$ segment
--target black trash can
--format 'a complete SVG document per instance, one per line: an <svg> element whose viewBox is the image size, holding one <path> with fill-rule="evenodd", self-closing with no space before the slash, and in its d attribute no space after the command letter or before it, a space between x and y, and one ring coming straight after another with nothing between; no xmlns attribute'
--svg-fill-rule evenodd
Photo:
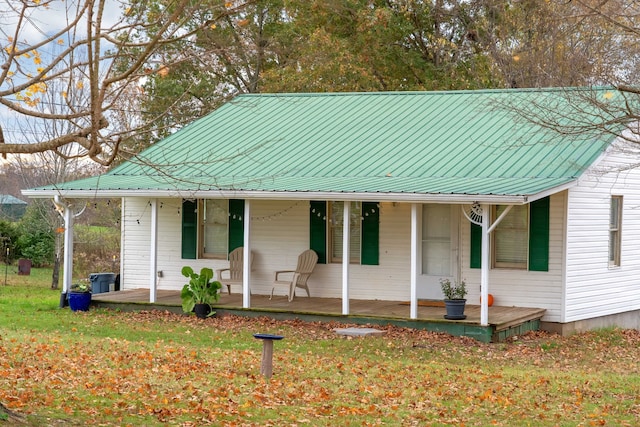
<svg viewBox="0 0 640 427"><path fill-rule="evenodd" d="M89 275L89 279L91 283L92 293L95 294L109 292L110 290L110 285L115 283L115 273L94 273Z"/></svg>

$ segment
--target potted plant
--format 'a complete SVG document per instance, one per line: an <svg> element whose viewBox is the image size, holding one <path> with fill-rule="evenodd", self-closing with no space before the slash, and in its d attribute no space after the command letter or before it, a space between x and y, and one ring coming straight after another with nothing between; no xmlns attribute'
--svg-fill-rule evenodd
<svg viewBox="0 0 640 427"><path fill-rule="evenodd" d="M72 311L88 311L91 301L91 288L89 284L85 282L82 282L77 284L73 284L69 293L68 294L68 300L69 306Z"/></svg>
<svg viewBox="0 0 640 427"><path fill-rule="evenodd" d="M204 318L215 314L211 307L212 303L218 300L221 287L221 282L213 280L214 273L212 269L208 268L202 268L199 274L194 272L190 266L184 266L182 269L182 275L190 279L188 283L184 285L181 293L182 307L184 312L189 313L194 311L199 318Z"/></svg>
<svg viewBox="0 0 640 427"><path fill-rule="evenodd" d="M466 315L464 315L464 310L466 302L465 297L467 293L466 285L464 280L458 282L443 278L444 279L440 279L441 288L444 295L444 301L447 314L443 318L450 320L461 320L466 319Z"/></svg>

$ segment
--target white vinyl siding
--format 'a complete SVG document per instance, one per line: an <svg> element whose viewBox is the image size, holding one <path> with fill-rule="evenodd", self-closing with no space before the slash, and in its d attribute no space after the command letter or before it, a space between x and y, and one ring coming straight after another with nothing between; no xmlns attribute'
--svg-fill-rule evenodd
<svg viewBox="0 0 640 427"><path fill-rule="evenodd" d="M640 238L640 210L635 208L640 205L640 170L636 167L637 159L624 145L632 143L619 142L620 147L614 147L590 173L580 181L579 185L569 190L568 228L567 233L567 256L570 261L567 266L566 315L563 321L568 322L615 314L640 309L640 247L637 243ZM610 238L611 194L624 196L621 213L623 222L621 226L620 253L620 267L610 267Z"/></svg>
<svg viewBox="0 0 640 427"><path fill-rule="evenodd" d="M128 198L123 198L122 203L121 234L121 289L133 289L141 287L148 287L149 268L150 262L150 212L148 199Z"/></svg>
<svg viewBox="0 0 640 427"><path fill-rule="evenodd" d="M256 201L251 203L251 240L254 257L251 285L253 294L269 294L275 270L294 268L300 252L309 247L309 201ZM411 203L382 203L380 205L380 224L379 231L380 253L379 265L375 266L354 264L350 266L350 299L376 299L394 301L408 301L410 296L410 259ZM547 308L545 320L558 321L561 303L561 262L563 255L563 227L566 192L551 197L550 222L550 253L549 272L536 272L508 269L495 269L490 272L490 291L494 296L497 305ZM180 220L180 200L165 199L158 201L162 207L158 210L160 234L158 252L158 269L164 271L157 288L179 290L185 282L179 271L185 264L197 269L207 266L214 269L227 267L228 261L215 259L182 260L180 252L181 225ZM124 225L127 234L123 246L128 255L123 274L127 288L148 287L149 224L147 211L138 224L135 220L144 212L147 200L128 198L126 205L129 210L129 218ZM340 264L318 264L309 282L312 297L340 298L342 289ZM469 304L479 304L480 270L469 268L469 222L459 213L461 247L459 251L462 270L460 277L467 282L469 290Z"/></svg>
<svg viewBox="0 0 640 427"><path fill-rule="evenodd" d="M253 269L251 279L252 292L256 294L268 294L271 289L274 271L294 268L299 254L309 248L309 201L252 201L251 248L254 255ZM350 267L350 297L356 299L408 300L410 295L409 280L410 255L408 242L410 238L410 204L380 203L380 265L372 266L355 264ZM180 199L161 199L158 203L162 206L158 211L159 240L158 247L158 269L163 271L162 277L158 279L158 289L180 290L185 281L180 272L183 265L189 265L198 270L203 267L225 268L229 261L217 259L202 259L182 260L180 251L181 233ZM123 252L127 254L123 267L123 278L126 288L147 288L149 284L149 245L150 228L148 199L138 198L126 198L123 205L127 207L127 216L123 223ZM341 266L336 264L318 264L309 282L312 296L339 298L342 292Z"/></svg>

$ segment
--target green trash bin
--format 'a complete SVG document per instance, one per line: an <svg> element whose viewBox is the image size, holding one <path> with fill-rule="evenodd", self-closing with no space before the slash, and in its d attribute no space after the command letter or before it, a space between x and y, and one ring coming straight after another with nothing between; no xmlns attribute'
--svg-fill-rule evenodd
<svg viewBox="0 0 640 427"><path fill-rule="evenodd" d="M91 283L92 294L95 294L109 292L110 290L110 285L115 282L115 273L94 273L89 275L89 279Z"/></svg>

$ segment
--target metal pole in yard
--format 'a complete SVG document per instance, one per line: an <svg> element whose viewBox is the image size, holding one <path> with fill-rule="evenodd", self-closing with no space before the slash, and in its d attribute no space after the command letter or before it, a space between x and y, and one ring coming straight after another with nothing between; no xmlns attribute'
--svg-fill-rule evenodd
<svg viewBox="0 0 640 427"><path fill-rule="evenodd" d="M10 250L8 246L7 246L6 250L5 267L5 281L4 285L7 286L7 275L9 258Z"/></svg>

